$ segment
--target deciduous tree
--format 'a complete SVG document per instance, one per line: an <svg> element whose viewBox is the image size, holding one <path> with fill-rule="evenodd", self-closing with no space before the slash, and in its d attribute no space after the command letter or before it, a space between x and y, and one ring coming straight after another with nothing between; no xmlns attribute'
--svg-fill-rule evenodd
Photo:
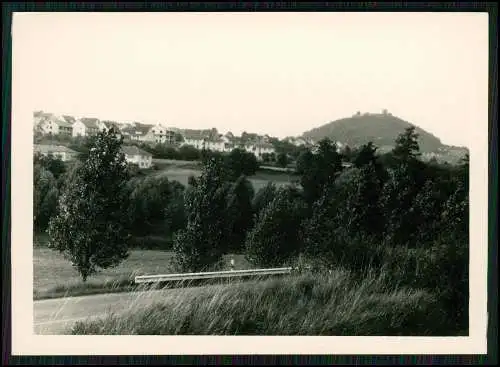
<svg viewBox="0 0 500 367"><path fill-rule="evenodd" d="M118 137L112 128L107 132L100 132L97 136L87 158L77 172L72 185L66 186L59 202L58 213L51 221L49 227L49 247L61 252L69 259L80 274L84 282L90 276L100 270L112 267L117 265L128 256L128 238L126 216L127 197L124 188L128 178L125 157L120 151L122 140Z"/></svg>

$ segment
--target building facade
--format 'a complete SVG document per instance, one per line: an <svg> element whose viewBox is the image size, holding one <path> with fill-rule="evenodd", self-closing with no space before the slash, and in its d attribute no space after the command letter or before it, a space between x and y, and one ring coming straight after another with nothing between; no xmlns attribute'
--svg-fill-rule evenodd
<svg viewBox="0 0 500 367"><path fill-rule="evenodd" d="M72 134L73 137L81 136L83 137L96 135L100 130L98 123L99 121L98 119L90 118L80 118L82 119L77 119L73 125L73 129Z"/></svg>
<svg viewBox="0 0 500 367"><path fill-rule="evenodd" d="M68 123L63 119L53 115L45 118L39 122L40 129L43 134L50 135L66 135L71 136L72 134L73 128L72 124Z"/></svg>
<svg viewBox="0 0 500 367"><path fill-rule="evenodd" d="M136 164L139 168L143 169L147 169L152 167L152 158L153 158L152 154L141 149L135 146L122 146L121 151L124 153L126 161L131 164Z"/></svg>
<svg viewBox="0 0 500 367"><path fill-rule="evenodd" d="M34 152L45 156L50 156L59 159L64 162L71 161L77 158L79 153L71 149L64 146L58 145L54 145L34 144Z"/></svg>

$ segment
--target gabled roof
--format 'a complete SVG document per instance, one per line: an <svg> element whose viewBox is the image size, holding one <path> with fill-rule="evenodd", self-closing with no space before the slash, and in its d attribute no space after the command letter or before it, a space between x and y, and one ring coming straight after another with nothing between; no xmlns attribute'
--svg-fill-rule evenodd
<svg viewBox="0 0 500 367"><path fill-rule="evenodd" d="M175 133L176 131L169 127L163 126L165 125L158 124L153 126L152 125L151 129L155 128L155 132L156 131L157 131L156 129L162 129L165 133L168 132L173 132ZM155 133L155 134L159 135L156 133Z"/></svg>
<svg viewBox="0 0 500 367"><path fill-rule="evenodd" d="M60 119L56 118L54 118L53 121L55 123L60 127L63 127L72 128L72 124L68 122L61 118Z"/></svg>
<svg viewBox="0 0 500 367"><path fill-rule="evenodd" d="M241 137L230 137L229 140L232 144L238 145L242 145L243 143L241 139Z"/></svg>
<svg viewBox="0 0 500 367"><path fill-rule="evenodd" d="M200 130L188 129L184 129L180 131L185 139L194 140L200 140L207 139L209 138L211 134L211 130Z"/></svg>
<svg viewBox="0 0 500 367"><path fill-rule="evenodd" d="M65 146L59 145L34 144L34 150L35 152L44 153L63 153L61 152L77 154L79 153Z"/></svg>
<svg viewBox="0 0 500 367"><path fill-rule="evenodd" d="M129 155L136 156L134 155L151 156L152 158L152 154L141 149L136 146L131 145L129 146L122 146L121 150L125 155Z"/></svg>
<svg viewBox="0 0 500 367"><path fill-rule="evenodd" d="M62 117L66 122L71 124L75 122L76 120L76 118L72 116L66 115L62 115Z"/></svg>
<svg viewBox="0 0 500 367"><path fill-rule="evenodd" d="M206 142L219 143L223 142L225 141L221 138L219 137L216 137L212 138L207 138Z"/></svg>
<svg viewBox="0 0 500 367"><path fill-rule="evenodd" d="M71 128L72 126L73 125L65 121L62 117L58 117L52 114L48 114L47 116L43 117L40 123L43 124L52 122L52 123L56 124L60 127L64 127Z"/></svg>
<svg viewBox="0 0 500 367"><path fill-rule="evenodd" d="M96 118L88 118L84 117L79 120L88 128L98 128L97 123L99 120Z"/></svg>

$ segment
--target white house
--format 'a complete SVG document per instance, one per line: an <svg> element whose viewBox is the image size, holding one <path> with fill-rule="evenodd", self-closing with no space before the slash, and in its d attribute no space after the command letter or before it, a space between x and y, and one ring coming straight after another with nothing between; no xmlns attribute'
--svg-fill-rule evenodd
<svg viewBox="0 0 500 367"><path fill-rule="evenodd" d="M176 140L176 132L158 123L150 128L144 136L142 140L145 141L155 143L163 143L174 144Z"/></svg>
<svg viewBox="0 0 500 367"><path fill-rule="evenodd" d="M231 133L226 133L228 134L222 135L220 136L220 140L221 138L223 143L223 148L222 148L224 152L230 152L239 145L238 142Z"/></svg>
<svg viewBox="0 0 500 367"><path fill-rule="evenodd" d="M82 119L77 119L73 125L72 133L73 137L82 136L90 136L94 135L98 133L100 129L98 124L99 120L95 118L80 118Z"/></svg>
<svg viewBox="0 0 500 367"><path fill-rule="evenodd" d="M255 155L257 159L262 159L262 155L265 154L270 154L275 152L275 150L272 144L268 143L247 143L242 148L246 151L254 154Z"/></svg>
<svg viewBox="0 0 500 367"><path fill-rule="evenodd" d="M227 151L226 146L229 147L226 140L228 140L229 139L224 139L222 135L220 135L215 137L209 138L205 140L205 149L206 149L214 151L223 152Z"/></svg>
<svg viewBox="0 0 500 367"><path fill-rule="evenodd" d="M38 153L47 156L51 156L59 159L63 161L69 161L73 160L78 157L78 152L75 151L67 147L59 145L54 145L34 144L34 153Z"/></svg>
<svg viewBox="0 0 500 367"><path fill-rule="evenodd" d="M205 143L210 135L210 130L194 130L186 129L182 131L183 141L182 145L189 145L194 147L200 150L205 148Z"/></svg>
<svg viewBox="0 0 500 367"><path fill-rule="evenodd" d="M270 154L275 153L275 150L273 145L269 143L261 143L257 145L257 151L260 158L263 154Z"/></svg>
<svg viewBox="0 0 500 367"><path fill-rule="evenodd" d="M72 135L72 128L73 130L72 124L68 123L62 118L58 117L54 115L49 115L42 119L39 123L40 128L42 133L50 135Z"/></svg>
<svg viewBox="0 0 500 367"><path fill-rule="evenodd" d="M126 161L129 163L136 164L141 168L146 169L151 168L152 164L152 154L141 149L136 146L122 146L121 151L124 153Z"/></svg>

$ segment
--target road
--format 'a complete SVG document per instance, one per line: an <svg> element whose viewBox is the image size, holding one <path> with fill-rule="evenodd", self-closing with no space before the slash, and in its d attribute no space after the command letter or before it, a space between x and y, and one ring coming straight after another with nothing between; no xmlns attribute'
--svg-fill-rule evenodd
<svg viewBox="0 0 500 367"><path fill-rule="evenodd" d="M203 287L197 287L177 289L159 290L144 292L121 293L105 294L61 298L44 300L34 301L34 322L35 334L49 335L66 334L75 322L89 319L102 317L109 312L120 313L129 311L135 309L139 309L156 302L160 302L173 298L177 296L181 296L187 292L198 292L209 285Z"/></svg>

